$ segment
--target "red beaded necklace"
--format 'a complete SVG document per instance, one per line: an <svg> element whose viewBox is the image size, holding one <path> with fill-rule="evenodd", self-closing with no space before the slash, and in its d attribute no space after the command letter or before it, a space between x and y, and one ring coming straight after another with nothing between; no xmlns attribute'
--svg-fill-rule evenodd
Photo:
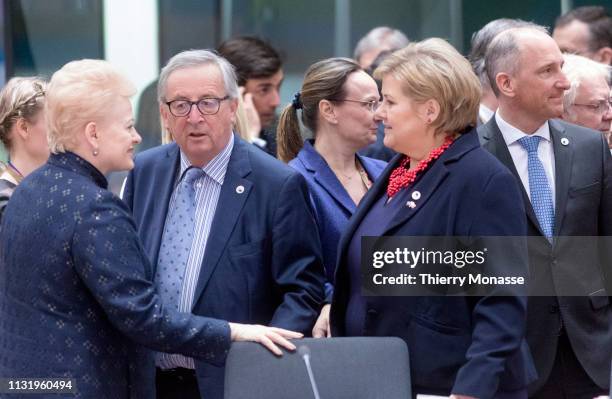
<svg viewBox="0 0 612 399"><path fill-rule="evenodd" d="M426 170L432 161L433 161L440 157L447 148L451 145L455 138L448 136L440 147L433 149L428 156L428 157L419 162L417 166L413 170L409 170L410 158L406 156L401 162L399 166L394 169L390 175L387 190L388 197L391 198L401 190L414 182L419 174Z"/></svg>

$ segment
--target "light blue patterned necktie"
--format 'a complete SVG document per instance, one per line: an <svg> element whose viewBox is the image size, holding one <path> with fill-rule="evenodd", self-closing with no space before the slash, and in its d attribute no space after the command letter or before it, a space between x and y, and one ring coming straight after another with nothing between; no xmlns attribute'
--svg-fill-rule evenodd
<svg viewBox="0 0 612 399"><path fill-rule="evenodd" d="M551 189L543 166L538 156L538 147L542 137L538 136L526 136L518 140L518 141L528 153L528 169L531 203L544 235L551 241L552 239L554 223L554 209Z"/></svg>
<svg viewBox="0 0 612 399"><path fill-rule="evenodd" d="M159 254L156 279L160 295L165 305L178 310L184 278L194 233L195 217L195 192L194 183L197 179L205 174L201 168L190 167L184 174L176 190L173 209L169 210L171 213L166 221Z"/></svg>

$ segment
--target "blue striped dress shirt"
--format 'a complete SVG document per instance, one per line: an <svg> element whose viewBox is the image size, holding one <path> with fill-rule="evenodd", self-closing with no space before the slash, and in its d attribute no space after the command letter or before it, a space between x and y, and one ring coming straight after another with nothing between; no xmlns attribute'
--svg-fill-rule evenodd
<svg viewBox="0 0 612 399"><path fill-rule="evenodd" d="M196 203L194 233L192 245L184 274L183 285L179 301L179 311L191 313L194 299L194 294L205 252L207 240L210 232L212 223L234 143L233 133L225 148L206 165L201 169L206 173L195 181L195 199ZM180 355L160 353L156 360L157 366L163 369L168 369L180 367L195 369L194 359ZM180 155L180 179L192 164L181 150ZM168 216L173 210L177 191L175 187L170 200L166 222L168 221Z"/></svg>

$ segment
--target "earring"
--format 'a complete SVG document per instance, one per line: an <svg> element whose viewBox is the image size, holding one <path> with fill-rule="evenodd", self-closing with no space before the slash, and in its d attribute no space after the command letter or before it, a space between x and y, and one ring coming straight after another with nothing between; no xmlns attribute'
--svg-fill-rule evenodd
<svg viewBox="0 0 612 399"><path fill-rule="evenodd" d="M96 156L99 154L99 151L96 149L93 150L93 155Z"/></svg>

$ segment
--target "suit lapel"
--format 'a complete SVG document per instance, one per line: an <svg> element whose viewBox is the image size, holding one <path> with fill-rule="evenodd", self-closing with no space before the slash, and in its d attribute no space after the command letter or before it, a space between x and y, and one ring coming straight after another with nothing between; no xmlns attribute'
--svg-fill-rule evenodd
<svg viewBox="0 0 612 399"><path fill-rule="evenodd" d="M556 201L555 212L554 235L558 236L561 228L568 197L569 185L573 158L571 148L571 142L567 141L565 146L561 142L562 139L567 140L564 127L560 122L552 120L549 124L555 160L555 197Z"/></svg>
<svg viewBox="0 0 612 399"><path fill-rule="evenodd" d="M500 160L514 175L522 193L528 219L542 236L545 236L541 229L528 195L523 185L511 155L506 144L502 134L495 120L495 116L487 123L479 128L482 145L486 149Z"/></svg>
<svg viewBox="0 0 612 399"><path fill-rule="evenodd" d="M304 147L305 151L301 151L298 155L298 157L308 171L312 173L314 178L329 194L333 198L347 210L352 214L355 210L356 206L346 190L342 185L334 173L320 154L319 155L309 142L305 142Z"/></svg>
<svg viewBox="0 0 612 399"><path fill-rule="evenodd" d="M194 306L201 296L225 249L248 197L252 189L253 183L245 178L251 171L249 156L246 146L251 144L247 144L235 136L235 141L228 165L208 239L198 281L194 295Z"/></svg>
<svg viewBox="0 0 612 399"><path fill-rule="evenodd" d="M150 217L149 225L152 231L146 234L151 236L153 240L151 244L152 251L148 252L154 254L154 258L152 259L153 275L155 275L159 256L159 251L163 234L171 196L175 186L180 168L180 152L177 145L172 145L166 153L164 161L155 163L155 169L151 175L155 177L153 183L155 187L152 192L155 197L152 201L153 205L151 215L143 217Z"/></svg>
<svg viewBox="0 0 612 399"><path fill-rule="evenodd" d="M381 196L385 194L390 174L399 164L403 156L402 154L396 154L390 161L388 165L379 176L372 187L366 194L360 203L352 217L350 218L347 226L341 237L338 248L338 252L342 257L346 254L350 240L353 236L357 228L361 223L363 219L368 213L374 204L379 200ZM339 259L339 263L337 263L340 267L336 269L336 274L344 262Z"/></svg>

